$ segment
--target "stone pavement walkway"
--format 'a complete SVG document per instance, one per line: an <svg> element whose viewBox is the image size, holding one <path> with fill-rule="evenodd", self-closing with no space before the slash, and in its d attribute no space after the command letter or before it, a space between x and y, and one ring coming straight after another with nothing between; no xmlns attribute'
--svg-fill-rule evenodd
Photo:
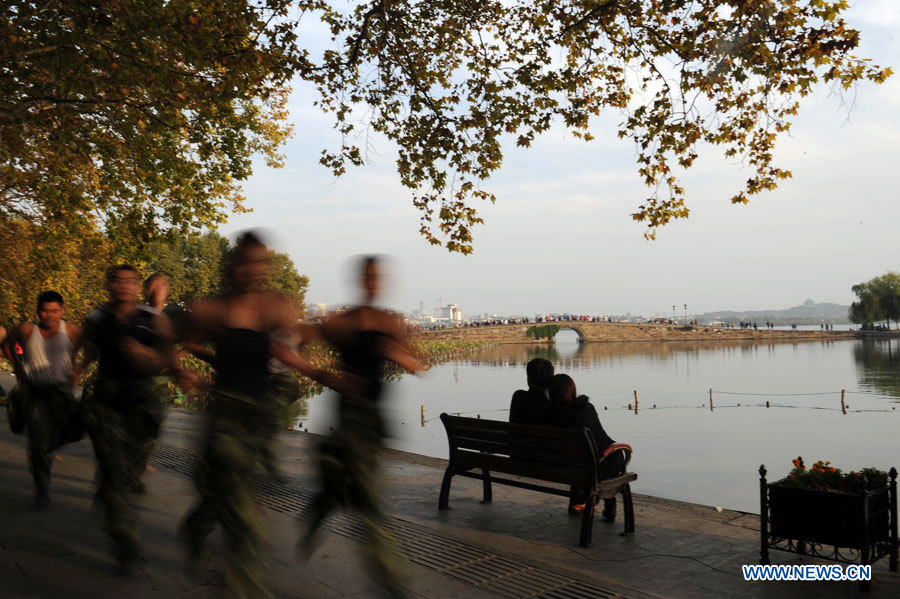
<svg viewBox="0 0 900 599"><path fill-rule="evenodd" d="M412 597L520 597L575 598L710 597L859 597L858 586L850 582L744 582L740 565L756 563L758 548L758 516L639 495L635 498L637 535L621 538L621 524L595 523L593 548L577 547L579 518L570 517L561 498L495 485L493 504L480 505L481 482L454 477L450 512L435 509L445 461L387 450L384 461L384 499L391 516L389 524L405 553L404 586ZM155 470L145 476L148 493L135 497L144 545L144 561L137 577L119 578L99 519L90 508L95 467L89 440L62 448L53 464L52 506L43 512L32 509L32 482L26 466L23 437L10 434L5 421L0 422L0 597L217 597L223 594L221 557L198 580L184 575L182 553L173 536L180 520L196 498L190 475L195 463L204 422L202 415L176 408L170 412L159 447L150 462ZM359 554L361 531L352 517L341 513L329 521L319 551L307 564L295 558L294 545L303 526L303 510L315 490L315 435L285 432L282 436L282 481L260 478L256 489L266 517L268 554L272 587L277 597L388 597L371 579ZM871 597L900 597L900 575L889 572L885 560L876 565ZM774 563L817 563L810 559L775 552ZM212 546L221 548L221 536L215 533Z"/></svg>

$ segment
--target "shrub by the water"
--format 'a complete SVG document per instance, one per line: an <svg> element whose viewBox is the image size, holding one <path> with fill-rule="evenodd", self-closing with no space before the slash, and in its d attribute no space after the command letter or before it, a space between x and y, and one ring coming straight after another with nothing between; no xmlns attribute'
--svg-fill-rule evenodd
<svg viewBox="0 0 900 599"><path fill-rule="evenodd" d="M200 383L200 389L184 394L177 386L173 380L168 381L167 404L202 411L206 410L208 403L208 390L214 381L214 369L210 364L192 355L188 354L181 358L180 366L191 371ZM468 354L487 345L485 341L457 340L432 340L412 339L410 348L426 369L439 364ZM285 413L280 420L288 427L301 415L307 412L306 401L324 391L325 387L309 378L291 373L297 386L297 394L294 402L285 408ZM303 356L315 367L333 371L337 368L339 355L334 348L322 342L315 342L305 348ZM387 363L385 375L389 380L398 380L402 375L402 370L392 363ZM82 380L85 387L90 386L97 367L95 362L89 366ZM12 365L0 358L0 370L12 371Z"/></svg>
<svg viewBox="0 0 900 599"><path fill-rule="evenodd" d="M410 348L426 369L436 365L470 353L486 345L484 341L456 340L428 340L412 339ZM338 368L339 355L334 348L324 342L315 342L304 348L303 355L312 366L332 371ZM180 393L174 382L170 382L168 403L200 410L206 410L208 400L206 391L196 391L186 395ZM204 388L208 388L214 381L214 371L211 365L191 355L182 358L181 365L195 373ZM296 401L302 402L323 392L326 387L306 377L293 374L297 387ZM387 362L385 376L390 380L400 379L403 370L392 363ZM297 411L295 402L292 413Z"/></svg>
<svg viewBox="0 0 900 599"><path fill-rule="evenodd" d="M561 329L560 325L551 324L547 324L549 325L534 326L529 327L526 332L527 336L537 339L545 338L548 340L552 340Z"/></svg>

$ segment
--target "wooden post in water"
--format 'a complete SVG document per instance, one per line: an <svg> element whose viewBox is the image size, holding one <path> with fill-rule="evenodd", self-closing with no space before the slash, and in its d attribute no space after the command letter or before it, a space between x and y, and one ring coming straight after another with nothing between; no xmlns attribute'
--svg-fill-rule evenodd
<svg viewBox="0 0 900 599"><path fill-rule="evenodd" d="M421 427L425 427L425 406L423 403L421 406Z"/></svg>
<svg viewBox="0 0 900 599"><path fill-rule="evenodd" d="M639 399L637 390L634 390L634 396L635 400L634 407L634 413L638 415L638 405Z"/></svg>
<svg viewBox="0 0 900 599"><path fill-rule="evenodd" d="M714 409L713 398L713 390L711 387L709 390L709 405L711 413Z"/></svg>
<svg viewBox="0 0 900 599"><path fill-rule="evenodd" d="M841 406L842 412L845 416L847 412L847 411L845 399L846 394L846 390L842 388L841 395Z"/></svg>

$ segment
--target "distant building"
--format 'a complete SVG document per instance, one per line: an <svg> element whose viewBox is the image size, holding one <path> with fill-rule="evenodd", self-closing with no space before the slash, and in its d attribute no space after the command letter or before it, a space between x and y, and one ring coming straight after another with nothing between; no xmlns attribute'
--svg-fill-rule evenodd
<svg viewBox="0 0 900 599"><path fill-rule="evenodd" d="M355 307L349 304L345 304L347 305L343 305L336 307L332 308L327 312L330 314L341 314L349 311Z"/></svg>
<svg viewBox="0 0 900 599"><path fill-rule="evenodd" d="M452 322L461 322L463 318L461 310L456 304L448 304L448 305L438 309L437 318L446 319Z"/></svg>
<svg viewBox="0 0 900 599"><path fill-rule="evenodd" d="M308 316L311 318L321 318L325 316L327 309L326 303L320 303L310 304L307 309Z"/></svg>
<svg viewBox="0 0 900 599"><path fill-rule="evenodd" d="M420 301L419 308L413 311L412 314L413 318L419 319L422 318L427 318L428 316L427 310L426 310L424 301Z"/></svg>

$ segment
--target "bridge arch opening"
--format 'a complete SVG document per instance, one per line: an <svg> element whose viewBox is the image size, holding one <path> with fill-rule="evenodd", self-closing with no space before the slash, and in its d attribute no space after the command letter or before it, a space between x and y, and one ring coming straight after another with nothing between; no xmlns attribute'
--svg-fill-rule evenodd
<svg viewBox="0 0 900 599"><path fill-rule="evenodd" d="M554 342L558 345L571 344L583 344L586 340L584 334L579 327L562 325L554 338Z"/></svg>

